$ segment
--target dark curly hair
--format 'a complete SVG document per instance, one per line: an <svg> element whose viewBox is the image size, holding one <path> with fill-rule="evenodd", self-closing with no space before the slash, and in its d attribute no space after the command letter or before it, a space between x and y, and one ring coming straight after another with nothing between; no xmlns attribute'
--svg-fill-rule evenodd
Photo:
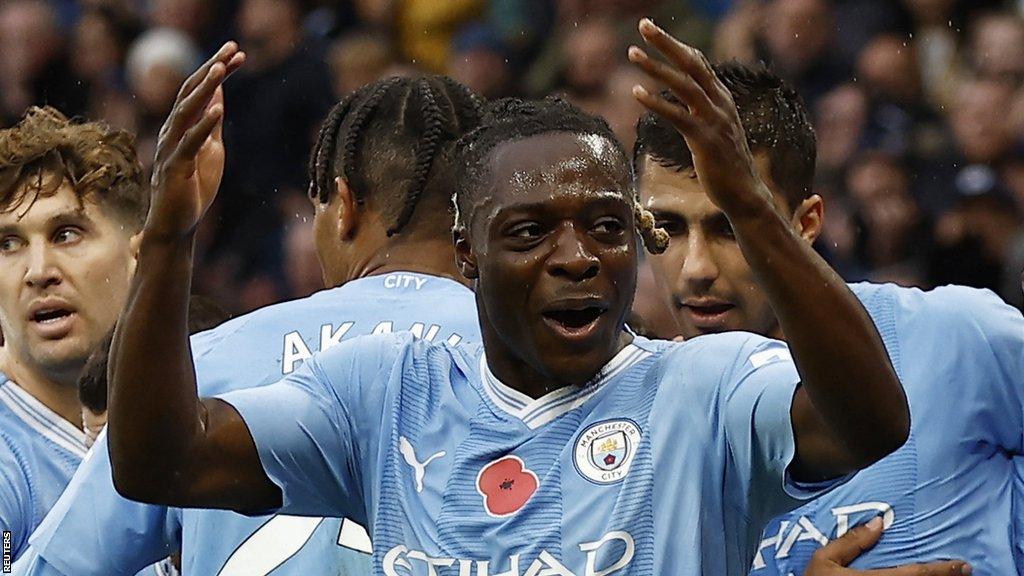
<svg viewBox="0 0 1024 576"><path fill-rule="evenodd" d="M53 195L65 181L71 186L80 201L87 199L100 205L109 207L135 231L141 229L149 207L149 190L144 181L143 168L137 157L133 135L125 131L112 129L104 123L72 121L56 109L47 107L31 107L16 126L0 131L0 211L28 210L38 197Z"/></svg>
<svg viewBox="0 0 1024 576"><path fill-rule="evenodd" d="M733 96L751 153L767 152L770 165L770 178L779 188L790 207L795 209L801 202L812 194L816 155L816 138L802 99L790 85L763 66L749 67L734 62L713 65L714 72ZM637 137L634 149L634 165L638 173L642 168L642 160L645 155L663 167L681 170L693 167L691 153L682 137L669 121L653 113L647 113L640 118L636 127ZM668 91L661 94L671 101L678 102L677 98Z"/></svg>
<svg viewBox="0 0 1024 576"><path fill-rule="evenodd" d="M605 120L585 112L565 100L555 97L549 97L543 100L533 101L510 98L495 101L489 108L480 126L458 141L455 151L456 185L453 197L456 213L456 229L465 229L469 212L469 198L483 186L488 174L488 157L491 151L500 144L548 133L559 132L598 136L612 144L625 170L630 171L630 200L633 206L636 228L649 252L662 253L668 245L668 234L663 230L655 228L653 216L641 206L632 182L632 170L627 154Z"/></svg>

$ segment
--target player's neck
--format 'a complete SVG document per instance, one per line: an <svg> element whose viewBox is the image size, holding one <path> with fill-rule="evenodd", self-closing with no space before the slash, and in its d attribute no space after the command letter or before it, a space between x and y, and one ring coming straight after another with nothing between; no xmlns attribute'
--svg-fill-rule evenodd
<svg viewBox="0 0 1024 576"><path fill-rule="evenodd" d="M55 413L80 429L82 425L81 407L77 392L77 373L47 375L41 370L29 365L15 354L8 347L0 351L0 370L13 382Z"/></svg>
<svg viewBox="0 0 1024 576"><path fill-rule="evenodd" d="M469 282L458 271L452 249L451 240L447 238L418 238L397 242L393 242L374 252L362 261L355 263L349 276L350 279L354 279L387 274L395 272L410 272L447 278L468 286Z"/></svg>
<svg viewBox="0 0 1024 576"><path fill-rule="evenodd" d="M538 371L514 351L506 347L504 340L496 335L493 330L485 329L481 318L482 337L484 344L487 365L492 374L503 384L534 399L540 398L553 391L572 385L591 381L607 363L633 340L633 336L623 330L606 361L594 369L592 373L580 382L569 382Z"/></svg>

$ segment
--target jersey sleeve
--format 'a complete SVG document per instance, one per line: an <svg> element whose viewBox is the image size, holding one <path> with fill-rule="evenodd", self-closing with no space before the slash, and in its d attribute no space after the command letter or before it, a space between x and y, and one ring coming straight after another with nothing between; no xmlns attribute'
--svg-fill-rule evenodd
<svg viewBox="0 0 1024 576"><path fill-rule="evenodd" d="M87 574L100 574L116 576L131 576L177 551L180 542L166 531L168 510L164 507L136 502L120 497L113 485L105 431L91 449L61 496L32 536L31 547L45 562L37 562L41 574L49 574L49 568L68 575Z"/></svg>
<svg viewBox="0 0 1024 576"><path fill-rule="evenodd" d="M791 414L792 402L800 380L788 348L784 343L751 335L740 347L732 368L724 371L719 400L719 412L724 429L732 472L726 480L744 505L748 519L764 520L794 507L798 501L813 498L834 486L843 479L813 484L797 483L787 472L796 452Z"/></svg>
<svg viewBox="0 0 1024 576"><path fill-rule="evenodd" d="M363 471L381 429L382 402L393 367L403 347L411 342L411 336L387 336L356 337L314 356L293 373L277 383L258 388L228 392L219 397L237 409L249 429L267 477L282 491L282 507L275 512L295 515L348 517L362 523L366 522L362 483Z"/></svg>
<svg viewBox="0 0 1024 576"><path fill-rule="evenodd" d="M10 545L13 558L17 559L27 545L32 527L31 504L31 496L27 479L23 471L25 467L12 443L0 432L0 529L11 538Z"/></svg>

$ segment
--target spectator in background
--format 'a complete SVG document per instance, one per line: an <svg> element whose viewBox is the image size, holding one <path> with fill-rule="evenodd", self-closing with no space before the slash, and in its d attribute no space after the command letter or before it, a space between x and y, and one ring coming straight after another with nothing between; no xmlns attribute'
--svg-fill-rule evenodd
<svg viewBox="0 0 1024 576"><path fill-rule="evenodd" d="M847 165L862 145L869 116L869 100L863 89L858 84L848 83L836 88L825 95L818 103L815 109L815 123L818 147L817 168L819 177L834 179L841 176Z"/></svg>
<svg viewBox="0 0 1024 576"><path fill-rule="evenodd" d="M215 22L217 0L151 0L149 15L150 26L154 28L169 28L174 29L186 35L197 45L202 47L204 53L215 49L216 38L212 38L211 27L223 27L223 22Z"/></svg>
<svg viewBox="0 0 1024 576"><path fill-rule="evenodd" d="M182 81L187 77L200 59L199 49L189 36L173 28L156 28L143 33L129 48L126 63L126 73L129 90L135 98L135 127L138 148L147 168L151 164L156 148L156 141L161 124L172 108Z"/></svg>
<svg viewBox="0 0 1024 576"><path fill-rule="evenodd" d="M763 25L760 31L760 50L762 58L778 73L792 83L808 104L813 107L820 97L849 77L848 65L835 56L832 41L835 36L835 24L828 0L773 0L765 7Z"/></svg>
<svg viewBox="0 0 1024 576"><path fill-rule="evenodd" d="M615 28L610 21L600 17L593 17L574 26L565 39L564 48L566 61L563 70L563 88L570 100L585 109L593 109L604 93L606 82L618 65L622 63L622 51Z"/></svg>
<svg viewBox="0 0 1024 576"><path fill-rule="evenodd" d="M104 5L85 9L75 26L72 35L71 63L74 73L84 81L87 87L88 117L103 118L112 125L136 131L134 106L127 89L123 66L129 46L140 31L138 23L126 12Z"/></svg>
<svg viewBox="0 0 1024 576"><path fill-rule="evenodd" d="M338 38L331 46L328 53L329 64L332 77L335 97L340 99L364 85L382 78L382 71L388 70L396 63L388 42L378 34L357 31Z"/></svg>
<svg viewBox="0 0 1024 576"><path fill-rule="evenodd" d="M49 3L43 0L10 0L0 3L0 112L5 126L13 124L30 106L48 104L59 108L71 116L84 114L87 109L88 92L80 86L66 55L64 37L58 26L57 14Z"/></svg>
<svg viewBox="0 0 1024 576"><path fill-rule="evenodd" d="M969 40L970 59L972 67L979 76L987 78L1001 79L1018 86L1024 83L1024 17L1010 12L996 12L983 15L973 23Z"/></svg>
<svg viewBox="0 0 1024 576"><path fill-rule="evenodd" d="M911 17L913 37L918 47L918 61L923 88L929 102L936 107L942 106L948 103L958 78L962 73L958 59L960 36L958 28L953 22L955 16L956 0L903 0L903 4Z"/></svg>
<svg viewBox="0 0 1024 576"><path fill-rule="evenodd" d="M464 84L475 92L489 99L499 98L512 95L512 70L510 65L506 46L494 28L485 24L472 24L463 29L454 39L450 56L447 65L448 74L454 79Z"/></svg>
<svg viewBox="0 0 1024 576"><path fill-rule="evenodd" d="M281 209L284 199L290 195L303 197L306 184L305 166L316 129L333 102L330 71L325 60L325 47L315 40L304 36L302 25L303 14L301 0L242 0L237 20L240 45L246 46L247 66L225 84L225 100L230 113L224 128L227 157L223 185L213 208L215 217L210 219L215 227L208 257L208 277L198 279L204 293L233 295L242 312L279 300L286 290L282 269L283 238Z"/></svg>
<svg viewBox="0 0 1024 576"><path fill-rule="evenodd" d="M893 282L905 286L922 286L925 279L925 268L929 251L929 228L911 193L908 169L894 157L880 152L867 152L859 157L850 168L847 178L847 190L856 211L855 218L860 224L855 249L861 268L872 270L869 279L874 282Z"/></svg>
<svg viewBox="0 0 1024 576"><path fill-rule="evenodd" d="M892 34L885 34L874 38L865 48L857 61L857 74L870 99L868 123L863 143L868 147L884 151L894 156L906 158L912 170L929 177L914 183L916 194L929 200L928 207L933 210L942 205L934 190L947 190L948 186L935 180L942 171L936 163L951 146L951 139L941 117L930 107L923 92L919 66L916 57L915 45L909 37Z"/></svg>
<svg viewBox="0 0 1024 576"><path fill-rule="evenodd" d="M404 55L415 64L431 72L443 72L450 56L452 38L461 27L482 15L485 7L484 0L400 0L396 5L395 21L397 25L398 41Z"/></svg>

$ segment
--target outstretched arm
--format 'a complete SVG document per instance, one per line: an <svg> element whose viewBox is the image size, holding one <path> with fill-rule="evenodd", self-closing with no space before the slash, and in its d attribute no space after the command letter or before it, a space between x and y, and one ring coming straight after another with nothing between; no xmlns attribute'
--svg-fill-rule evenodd
<svg viewBox="0 0 1024 576"><path fill-rule="evenodd" d="M771 192L757 174L733 98L700 52L676 40L645 18L639 28L646 42L663 54L668 63L657 61L635 46L630 48L629 57L646 74L668 88L681 102L675 103L635 86L634 95L645 107L669 120L683 136L692 154L697 177L710 198L729 218L741 250L770 300L789 343L803 383L793 400L792 417L797 453L790 469L797 479L809 481L832 478L867 466L902 446L910 432L908 403L877 331L865 310L843 281L792 229L773 205Z"/></svg>
<svg viewBox="0 0 1024 576"><path fill-rule="evenodd" d="M152 182L152 204L143 232L138 264L125 309L114 336L109 364L109 444L114 483L120 493L128 498L167 505L267 509L280 503L280 492L265 475L249 430L236 411L221 400L199 400L189 343L187 317L196 226L214 198L223 173L224 151L221 133L224 109L221 83L246 59L235 43L229 42L184 82L171 113L160 132Z"/></svg>

